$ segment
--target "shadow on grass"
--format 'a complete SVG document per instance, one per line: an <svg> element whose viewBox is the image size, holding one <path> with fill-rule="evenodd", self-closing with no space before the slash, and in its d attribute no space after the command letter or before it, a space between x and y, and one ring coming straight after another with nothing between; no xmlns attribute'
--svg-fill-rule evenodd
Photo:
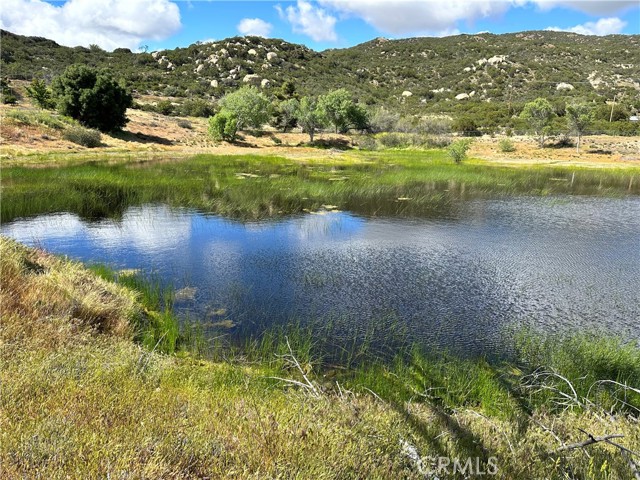
<svg viewBox="0 0 640 480"><path fill-rule="evenodd" d="M127 131L121 131L113 134L114 137L124 141L130 142L145 143L143 144L153 143L163 145L173 145L172 141L163 137L152 135L144 134L140 132L135 133Z"/></svg>

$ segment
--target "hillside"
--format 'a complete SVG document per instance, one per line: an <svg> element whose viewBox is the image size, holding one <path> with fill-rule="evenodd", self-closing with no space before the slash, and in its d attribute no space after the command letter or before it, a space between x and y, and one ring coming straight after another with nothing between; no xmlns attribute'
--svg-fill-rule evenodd
<svg viewBox="0 0 640 480"><path fill-rule="evenodd" d="M594 100L603 105L615 97L630 113L640 108L640 37L620 35L600 37L545 31L497 35L487 34L393 40L381 38L350 48L316 52L306 47L279 40L256 37L235 37L213 43L197 43L184 48L154 52L134 53L125 48L107 52L97 47L64 47L44 38L22 36L2 31L1 76L11 79L29 79L35 76L54 77L70 64L79 63L108 68L119 75L138 95L217 98L245 83L272 90L291 80L299 93L317 95L338 87L346 87L366 105L383 105L405 113L473 112L479 109L504 118L516 113L524 101L540 96L562 101L576 97Z"/></svg>

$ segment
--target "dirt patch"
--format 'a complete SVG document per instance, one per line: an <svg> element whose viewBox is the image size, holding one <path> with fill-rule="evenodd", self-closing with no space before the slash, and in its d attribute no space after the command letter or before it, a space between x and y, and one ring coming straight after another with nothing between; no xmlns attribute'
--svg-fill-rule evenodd
<svg viewBox="0 0 640 480"><path fill-rule="evenodd" d="M241 155L252 154L281 156L293 159L328 159L343 155L356 146L351 136L324 133L316 136L316 147L308 147L309 136L298 131L284 133L267 128L264 132L241 132L236 143L215 142L207 136L207 118L165 116L157 113L131 109L127 113L129 122L123 131L115 134L102 136L103 147L90 149L74 144L62 138L62 132L42 125L25 125L6 117L6 112L13 110L34 111L33 107L25 97L17 106L0 106L0 157L12 161L22 162L21 157L41 154L89 156L112 156L136 154L141 158L160 155L180 157L203 153L227 155ZM469 153L470 157L498 164L511 165L542 165L546 164L592 166L640 165L640 137L611 137L605 135L585 137L580 152L573 148L539 148L534 139L527 137L511 137L515 147L515 152L504 153L499 150L500 137L484 137L475 140Z"/></svg>
<svg viewBox="0 0 640 480"><path fill-rule="evenodd" d="M469 152L469 156L502 164L523 165L541 165L545 164L591 166L640 165L640 137L624 137L600 135L595 136L583 137L579 153L575 147L554 148L552 139L545 148L540 148L534 139L527 137L514 137L510 138L515 147L515 152L501 152L499 146L500 140L507 137L495 138L485 137L475 140Z"/></svg>

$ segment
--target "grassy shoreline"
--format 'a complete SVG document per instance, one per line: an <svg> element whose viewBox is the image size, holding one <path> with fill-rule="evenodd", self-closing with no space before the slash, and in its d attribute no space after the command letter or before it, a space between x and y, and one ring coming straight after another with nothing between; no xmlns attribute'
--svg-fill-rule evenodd
<svg viewBox="0 0 640 480"><path fill-rule="evenodd" d="M464 360L417 351L394 362L372 362L352 370L323 370L313 363L313 346L306 337L271 336L257 353L224 361L211 361L183 350L179 355L165 355L139 335L143 318L152 318L161 303L148 285L113 283L72 262L0 237L1 290L0 370L0 465L7 478L123 477L146 478L265 478L424 478L415 457L479 458L485 470L491 458L497 458L498 478L565 478L624 479L631 477L631 463L618 448L603 441L582 449L557 450L564 445L585 440L583 430L595 436L621 434L615 441L636 453L640 448L640 351L615 339L578 337L558 341L523 333L518 342L519 362L493 365L481 360ZM449 470L440 473L440 478L462 478Z"/></svg>
<svg viewBox="0 0 640 480"><path fill-rule="evenodd" d="M204 155L158 162L96 161L65 166L3 168L1 218L6 222L18 217L61 211L73 212L84 218L119 217L128 206L159 202L244 219L258 219L317 210L328 204L360 214L373 215L435 216L455 212L457 202L468 199L517 195L594 195L619 196L640 194L640 167L594 169L577 167L504 167L471 160L459 166L451 163L443 150L360 152L329 159L299 160L263 155L216 156Z"/></svg>

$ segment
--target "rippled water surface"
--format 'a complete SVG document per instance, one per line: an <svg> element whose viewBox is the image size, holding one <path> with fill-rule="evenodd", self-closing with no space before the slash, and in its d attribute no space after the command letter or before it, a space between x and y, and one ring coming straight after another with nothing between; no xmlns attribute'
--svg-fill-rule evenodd
<svg viewBox="0 0 640 480"><path fill-rule="evenodd" d="M564 197L560 198L516 198L472 201L461 205L454 218L428 219L365 218L342 212L305 215L277 221L246 223L155 205L130 208L120 221L85 222L76 216L63 213L14 221L2 226L2 233L29 244L85 261L106 263L116 268L136 268L155 273L176 286L179 312L210 325L234 325L228 333L257 331L278 322L333 322L335 334L344 339L365 331L373 324L391 324L411 341L443 346L462 352L491 354L509 345L502 332L511 325L531 325L547 331L594 328L636 339L640 338L640 198L619 199Z"/></svg>

